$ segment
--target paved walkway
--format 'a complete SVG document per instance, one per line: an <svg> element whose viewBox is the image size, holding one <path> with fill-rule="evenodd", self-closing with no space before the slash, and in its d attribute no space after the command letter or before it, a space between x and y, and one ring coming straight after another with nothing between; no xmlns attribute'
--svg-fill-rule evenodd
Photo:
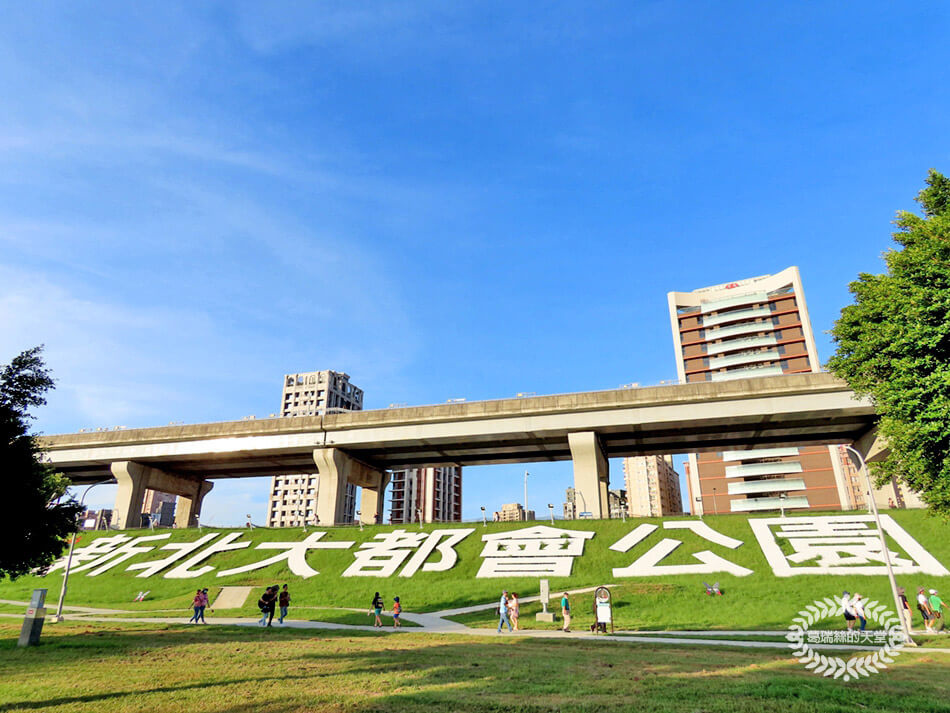
<svg viewBox="0 0 950 713"><path fill-rule="evenodd" d="M275 623L272 628L363 631L397 635L408 633L452 634L496 638L504 637L601 641L623 644L635 643L767 649L789 649L786 641L763 641L722 638L733 636L749 637L784 636L788 631L705 630L701 631L638 631L618 630L612 635L595 634L585 631L563 632L559 630L522 630L510 633L504 630L500 635L495 628L471 628L443 617L493 609L497 603L476 606L431 613L403 613L403 619L419 624L419 628L404 628L395 630L390 627L376 628L370 625L356 625L287 619L283 625ZM73 621L146 623L176 624L186 626L202 626L189 623L186 616L129 617L121 615L135 613L129 610L68 606L63 609ZM212 616L207 625L223 625L262 628L257 618L227 617ZM815 643L810 646L816 650L839 651L874 651L880 648L875 646ZM950 653L950 648L926 648L919 651ZM24 614L0 613L0 617L21 619ZM0 600L4 604L28 606L28 602ZM366 611L359 608L335 608L342 611ZM521 602L534 601L539 597L523 598ZM594 588L569 592L574 595ZM914 651L918 649L908 648L904 651Z"/></svg>

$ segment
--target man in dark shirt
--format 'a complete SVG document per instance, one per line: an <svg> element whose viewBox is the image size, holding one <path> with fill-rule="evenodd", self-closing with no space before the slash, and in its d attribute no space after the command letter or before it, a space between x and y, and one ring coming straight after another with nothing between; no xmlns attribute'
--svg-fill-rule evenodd
<svg viewBox="0 0 950 713"><path fill-rule="evenodd" d="M284 584L282 589L279 594L278 603L280 610L279 622L282 626L287 615L288 608L291 598L288 589L288 585Z"/></svg>
<svg viewBox="0 0 950 713"><path fill-rule="evenodd" d="M272 626L272 621L274 616L276 603L278 598L278 593L279 589L278 585L271 585L265 592L259 601L259 606L262 612L262 617L259 622L261 625Z"/></svg>

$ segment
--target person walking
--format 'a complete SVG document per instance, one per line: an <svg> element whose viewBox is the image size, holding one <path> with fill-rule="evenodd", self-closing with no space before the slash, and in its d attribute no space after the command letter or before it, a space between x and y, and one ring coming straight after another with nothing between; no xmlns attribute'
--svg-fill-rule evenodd
<svg viewBox="0 0 950 713"><path fill-rule="evenodd" d="M270 627L274 616L276 603L279 589L278 585L272 585L266 589L258 603L263 615L259 621L259 625Z"/></svg>
<svg viewBox="0 0 950 713"><path fill-rule="evenodd" d="M401 616L402 606L400 602L400 598L398 596L394 597L393 612L393 628L396 629L401 627L400 614Z"/></svg>
<svg viewBox="0 0 950 713"><path fill-rule="evenodd" d="M209 604L209 599L208 590L209 589L205 588L200 591L201 597L201 604L198 613L200 623L204 624L208 623L205 620L205 611Z"/></svg>
<svg viewBox="0 0 950 713"><path fill-rule="evenodd" d="M845 590L842 595L841 600L843 615L847 625L848 631L853 630L854 623L856 619L851 596L849 592Z"/></svg>
<svg viewBox="0 0 950 713"><path fill-rule="evenodd" d="M904 587L898 587L898 593L901 609L900 613L908 631L910 631L912 627L912 612L905 591Z"/></svg>
<svg viewBox="0 0 950 713"><path fill-rule="evenodd" d="M562 631L570 633L571 612L568 594L565 592L562 597L561 603L563 622Z"/></svg>
<svg viewBox="0 0 950 713"><path fill-rule="evenodd" d="M383 600L378 590L375 594L371 604L371 609L375 616L374 627L378 628L382 626L381 615L383 608Z"/></svg>
<svg viewBox="0 0 950 713"><path fill-rule="evenodd" d="M508 599L508 591L504 590L500 599L498 608L499 618L497 633L501 633L503 625L507 624L509 632L513 631L509 616Z"/></svg>
<svg viewBox="0 0 950 713"><path fill-rule="evenodd" d="M510 621L512 622L514 631L519 631L519 623L520 609L518 595L516 592L512 592L508 604Z"/></svg>
<svg viewBox="0 0 950 713"><path fill-rule="evenodd" d="M945 628L944 609L947 607L938 594L937 589L930 589L929 604L934 617L932 629L935 633L945 633Z"/></svg>
<svg viewBox="0 0 950 713"><path fill-rule="evenodd" d="M288 585L284 584L282 589L279 594L278 602L280 614L279 619L279 624L283 626L291 599L288 589Z"/></svg>
<svg viewBox="0 0 950 713"><path fill-rule="evenodd" d="M852 600L852 605L855 615L860 622L859 631L865 631L867 622L862 595L855 593Z"/></svg>
<svg viewBox="0 0 950 713"><path fill-rule="evenodd" d="M198 589L193 599L192 605L193 611L193 616L189 619L189 623L193 622L197 624L198 622L199 614L201 606L202 596L201 590Z"/></svg>
<svg viewBox="0 0 950 713"><path fill-rule="evenodd" d="M921 614L924 622L926 633L934 633L933 629L934 623L934 613L930 606L930 603L923 586L918 586L917 607Z"/></svg>

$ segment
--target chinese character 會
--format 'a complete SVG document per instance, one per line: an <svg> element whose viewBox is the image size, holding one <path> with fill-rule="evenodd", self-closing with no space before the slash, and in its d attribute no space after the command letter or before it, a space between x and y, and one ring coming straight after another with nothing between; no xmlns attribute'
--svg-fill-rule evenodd
<svg viewBox="0 0 950 713"><path fill-rule="evenodd" d="M483 562L475 578L530 576L567 576L571 574L574 558L582 555L585 542L594 536L595 532L560 529L547 526L538 526L519 530L481 536L485 544L481 554Z"/></svg>

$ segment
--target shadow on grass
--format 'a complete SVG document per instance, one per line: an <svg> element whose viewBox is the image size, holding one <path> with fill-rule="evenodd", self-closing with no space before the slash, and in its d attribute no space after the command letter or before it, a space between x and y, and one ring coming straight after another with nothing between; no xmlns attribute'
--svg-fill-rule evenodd
<svg viewBox="0 0 950 713"><path fill-rule="evenodd" d="M891 670L857 682L844 683L813 675L785 653L750 650L712 650L600 641L532 639L502 636L494 640L409 634L393 636L369 632L251 629L225 626L199 629L129 626L119 629L100 624L98 630L62 630L40 647L12 652L7 640L0 652L0 671L9 681L26 668L41 675L21 702L4 701L0 711L69 709L174 710L221 713L287 713L291 711L341 709L370 713L378 711L621 711L626 710L747 712L891 710L910 711L949 711L945 689L947 658L902 656ZM157 670L137 688L120 676L63 694L50 675L61 664L72 662L100 678L117 669L116 660L134 667L168 666ZM198 658L192 678L179 682L181 661L193 661ZM157 655L142 662L142 653Z"/></svg>

